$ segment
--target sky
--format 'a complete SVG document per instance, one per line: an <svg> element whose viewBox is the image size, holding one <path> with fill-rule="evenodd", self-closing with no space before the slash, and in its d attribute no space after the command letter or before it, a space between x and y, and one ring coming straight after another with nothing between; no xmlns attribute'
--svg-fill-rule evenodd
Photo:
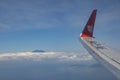
<svg viewBox="0 0 120 80"><path fill-rule="evenodd" d="M0 80L21 80L25 79L34 80L86 80L117 80L116 77L95 60L92 56L88 54L81 44L79 40L79 36L83 29L93 9L97 9L97 15L95 24L94 35L97 39L107 44L114 49L120 51L120 26L119 28L120 22L120 0L0 0L0 66ZM38 53L30 52L37 49L46 51L48 52Z"/></svg>
<svg viewBox="0 0 120 80"><path fill-rule="evenodd" d="M67 0L0 0L0 49L0 53L9 52L31 51L35 49L40 49L48 51L54 51L75 52L80 52L83 48L80 43L79 40L79 34L80 34L88 19L93 9L97 9L98 10L97 15L97 19L96 19L94 35L95 35L97 39L101 40L112 47L116 48L119 50L120 45L119 40L120 42L120 26L119 28L120 22L120 8L119 10L120 5L120 1L118 0Z"/></svg>

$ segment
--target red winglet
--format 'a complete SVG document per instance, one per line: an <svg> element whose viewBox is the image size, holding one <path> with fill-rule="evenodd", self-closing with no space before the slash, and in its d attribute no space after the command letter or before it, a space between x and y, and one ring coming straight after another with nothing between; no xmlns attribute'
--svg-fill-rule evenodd
<svg viewBox="0 0 120 80"><path fill-rule="evenodd" d="M81 37L93 37L93 33L95 20L97 11L96 9L94 10L93 11L86 25L85 24L85 28L83 29Z"/></svg>

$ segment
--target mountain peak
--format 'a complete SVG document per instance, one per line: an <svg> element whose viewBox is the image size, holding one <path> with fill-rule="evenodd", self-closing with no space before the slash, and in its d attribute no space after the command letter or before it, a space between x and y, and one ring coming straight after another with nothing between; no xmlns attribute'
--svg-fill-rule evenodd
<svg viewBox="0 0 120 80"><path fill-rule="evenodd" d="M47 52L43 50L35 49L37 50L33 50L32 52Z"/></svg>

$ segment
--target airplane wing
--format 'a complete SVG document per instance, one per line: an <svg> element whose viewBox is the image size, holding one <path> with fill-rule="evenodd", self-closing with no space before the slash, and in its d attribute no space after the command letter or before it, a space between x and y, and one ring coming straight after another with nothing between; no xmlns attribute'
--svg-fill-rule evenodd
<svg viewBox="0 0 120 80"><path fill-rule="evenodd" d="M86 25L85 24L85 28L83 30L81 35L80 36L81 43L83 44L83 45L87 50L97 61L101 63L108 69L118 77L119 80L120 78L120 54L118 53L113 52L111 49L104 44L99 41L94 37L93 36L94 25L96 16L97 10L93 10L93 11Z"/></svg>

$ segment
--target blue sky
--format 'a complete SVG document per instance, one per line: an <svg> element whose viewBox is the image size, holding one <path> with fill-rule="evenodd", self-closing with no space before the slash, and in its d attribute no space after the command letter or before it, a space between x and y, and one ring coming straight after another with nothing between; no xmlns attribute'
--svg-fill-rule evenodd
<svg viewBox="0 0 120 80"><path fill-rule="evenodd" d="M80 34L90 15L93 9L98 9L97 17L95 27L95 37L99 39L113 47L118 49L119 50L120 45L119 40L120 42L120 26L119 28L120 22L120 1L118 0L68 0L0 0L0 52L12 52L27 51L31 51L35 49L41 49L49 51L58 51L77 52L83 50L83 49L78 39Z"/></svg>

